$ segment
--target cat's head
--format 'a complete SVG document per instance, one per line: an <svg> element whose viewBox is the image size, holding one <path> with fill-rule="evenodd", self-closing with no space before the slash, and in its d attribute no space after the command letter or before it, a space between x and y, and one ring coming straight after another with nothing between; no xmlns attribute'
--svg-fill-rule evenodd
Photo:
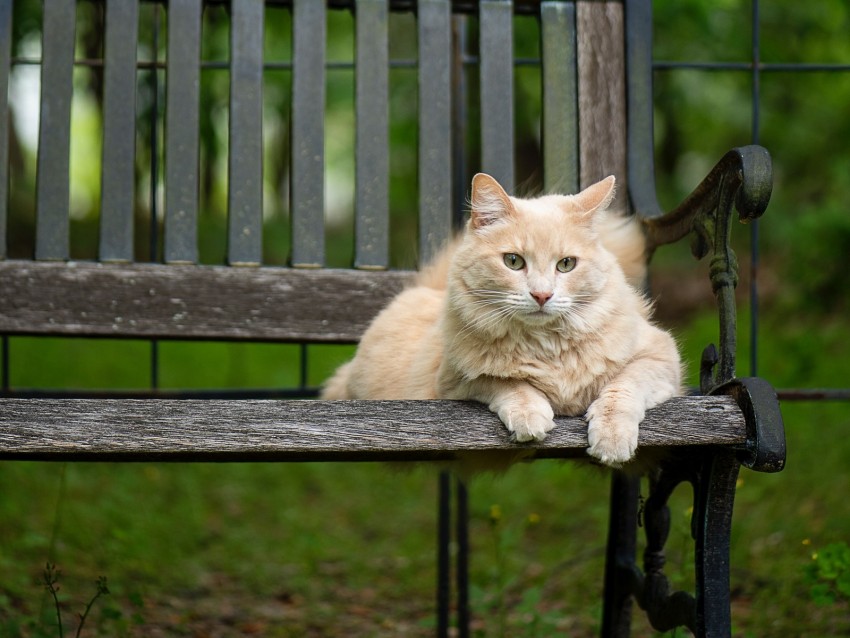
<svg viewBox="0 0 850 638"><path fill-rule="evenodd" d="M450 275L453 305L472 323L498 333L511 325L546 326L555 322L588 327L592 313L592 304L597 303L612 276L623 278L615 259L599 242L599 221L614 195L615 179L609 177L572 196L549 195L532 199L511 198L495 179L485 174L477 174L472 181L471 212L464 237L454 259Z"/></svg>

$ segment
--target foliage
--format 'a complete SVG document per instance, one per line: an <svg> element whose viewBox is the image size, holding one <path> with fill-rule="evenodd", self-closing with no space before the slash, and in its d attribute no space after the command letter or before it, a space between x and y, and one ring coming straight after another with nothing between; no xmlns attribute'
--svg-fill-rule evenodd
<svg viewBox="0 0 850 638"><path fill-rule="evenodd" d="M54 564L47 563L44 570L43 577L44 585L51 597L54 605L56 616L56 625L59 638L63 638L64 634L64 630L62 618L62 606L60 602L58 593L60 588L59 581L60 570L58 570ZM92 598L87 603L83 612L78 615L79 619L75 635L75 638L79 638L91 610L98 598L109 594L106 577L101 576L96 579L96 591Z"/></svg>
<svg viewBox="0 0 850 638"><path fill-rule="evenodd" d="M850 547L844 542L829 544L812 555L812 561L806 568L806 580L811 585L810 593L812 600L819 605L834 604L838 599L850 600Z"/></svg>

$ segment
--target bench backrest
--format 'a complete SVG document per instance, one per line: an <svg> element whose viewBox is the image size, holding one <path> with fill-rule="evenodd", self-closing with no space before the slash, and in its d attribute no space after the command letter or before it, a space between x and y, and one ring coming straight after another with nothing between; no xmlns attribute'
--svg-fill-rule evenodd
<svg viewBox="0 0 850 638"><path fill-rule="evenodd" d="M435 252L461 219L469 177L479 170L490 173L512 190L531 177L545 190L571 192L611 173L618 177L620 203L653 215L649 0L619 2L391 0L341 2L240 0L229 5L230 52L225 64L203 59L203 12L214 4L195 0L172 0L160 6L167 28L163 54L139 53L140 1L112 0L102 6L102 165L98 262L71 262L69 217L71 117L75 62L76 0L54 0L43 4L40 110L33 261L6 260L6 220L20 212L8 209L8 126L6 88L10 75L11 0L0 0L0 223L0 333L340 342L355 341L376 311L402 286L408 274L390 268L392 158L389 151L393 100L389 73L397 67L416 70L417 178L398 187L418 192L417 237L406 240L421 263ZM325 106L329 76L343 66L327 58L329 14L341 11L353 15L355 48L353 63L355 128L354 247L352 269L326 269L326 142L334 133L326 128ZM200 90L205 72L229 72L226 266L199 266L198 225L203 164ZM139 185L136 164L142 141L137 124L138 70L152 68L164 84L163 168L153 163L154 194L161 185L164 205L162 263L140 263L133 243ZM263 265L263 197L286 195L264 192L264 97L273 82L280 82L289 104L273 106L286 114L290 151L285 186L290 227L289 268ZM515 72L523 66L539 66L540 150L519 160L514 134L515 106L523 97L515 87ZM416 59L391 58L390 35L394 15L413 13ZM282 14L291 26L291 57L269 60L266 23ZM530 16L539 24L538 57L518 60L513 47L515 23Z"/></svg>

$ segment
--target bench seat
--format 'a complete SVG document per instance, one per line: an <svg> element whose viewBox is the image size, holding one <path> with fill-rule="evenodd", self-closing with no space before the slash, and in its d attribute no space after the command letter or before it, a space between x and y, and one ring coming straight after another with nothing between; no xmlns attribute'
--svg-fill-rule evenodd
<svg viewBox="0 0 850 638"><path fill-rule="evenodd" d="M557 426L543 442L518 444L513 442L501 422L481 404L455 401L378 401L111 399L26 399L0 398L3 428L0 432L0 455L1 459L129 461L307 461L446 460L471 451L528 452L527 456L537 458L584 457L587 444L586 423L580 418L556 417ZM747 437L745 417L733 398L728 396L677 397L649 410L640 430L639 445L653 447L744 445Z"/></svg>

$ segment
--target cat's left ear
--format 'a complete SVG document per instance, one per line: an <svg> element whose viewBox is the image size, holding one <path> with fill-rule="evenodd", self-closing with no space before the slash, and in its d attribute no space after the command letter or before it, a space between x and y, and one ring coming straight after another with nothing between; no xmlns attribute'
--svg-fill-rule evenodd
<svg viewBox="0 0 850 638"><path fill-rule="evenodd" d="M513 212L513 205L509 196L496 179L484 173L478 173L473 178L472 183L471 206L470 224L472 228L479 229L490 225L503 219Z"/></svg>
<svg viewBox="0 0 850 638"><path fill-rule="evenodd" d="M612 175L590 186L578 194L574 196L573 201L583 212L589 215L599 210L603 210L608 207L615 195L615 177Z"/></svg>

